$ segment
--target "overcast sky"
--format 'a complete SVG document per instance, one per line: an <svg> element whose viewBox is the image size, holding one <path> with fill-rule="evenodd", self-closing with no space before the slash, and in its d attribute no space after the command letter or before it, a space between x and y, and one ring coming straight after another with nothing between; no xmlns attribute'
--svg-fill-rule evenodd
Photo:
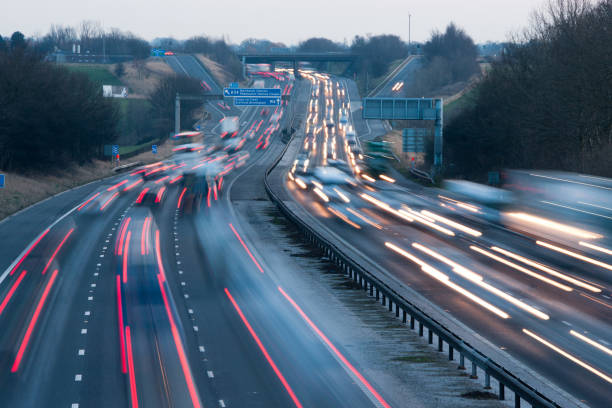
<svg viewBox="0 0 612 408"><path fill-rule="evenodd" d="M291 45L313 36L322 36L341 42L346 39L349 43L354 35L393 33L408 40L408 14L412 15L412 41L426 41L433 29L443 30L450 21L454 21L478 42L506 40L509 33L519 31L527 24L531 10L544 4L546 0L320 0L275 0L271 1L253 0L180 0L164 1L138 0L37 0L13 1L7 0L0 15L0 34L6 36L17 30L28 36L46 34L51 24L76 25L84 19L99 21L105 28L115 27L132 32L148 40L168 35L180 39L201 34L216 37L225 36L235 44L249 37L270 39Z"/></svg>

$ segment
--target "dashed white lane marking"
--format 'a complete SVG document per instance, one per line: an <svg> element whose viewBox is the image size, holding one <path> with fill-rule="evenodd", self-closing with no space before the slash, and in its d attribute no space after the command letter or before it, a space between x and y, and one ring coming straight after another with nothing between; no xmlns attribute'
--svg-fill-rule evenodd
<svg viewBox="0 0 612 408"><path fill-rule="evenodd" d="M99 274L100 273L96 272L95 271L94 276L98 276Z"/></svg>
<svg viewBox="0 0 612 408"><path fill-rule="evenodd" d="M87 334L87 329L85 328L83 329L81 329L81 334Z"/></svg>
<svg viewBox="0 0 612 408"><path fill-rule="evenodd" d="M200 331L199 330L198 326L193 326L193 330L196 332Z"/></svg>
<svg viewBox="0 0 612 408"><path fill-rule="evenodd" d="M568 322L564 320L562 320L562 324L563 323L568 326L572 326L571 323Z"/></svg>
<svg viewBox="0 0 612 408"><path fill-rule="evenodd" d="M90 287L95 288L96 286L96 284L94 283L90 285L92 286Z"/></svg>
<svg viewBox="0 0 612 408"><path fill-rule="evenodd" d="M209 370L208 369L207 374L209 378L214 378L214 374L213 371Z"/></svg>
<svg viewBox="0 0 612 408"><path fill-rule="evenodd" d="M74 381L76 382L80 382L82 379L82 375L80 374L76 374L75 377Z"/></svg>
<svg viewBox="0 0 612 408"><path fill-rule="evenodd" d="M85 311L84 314L86 316L90 316L91 314L91 312L89 311Z"/></svg>
<svg viewBox="0 0 612 408"><path fill-rule="evenodd" d="M91 301L93 300L93 296L88 296L88 300Z"/></svg>
<svg viewBox="0 0 612 408"><path fill-rule="evenodd" d="M226 406L223 400L219 400L219 405L223 408L227 407Z"/></svg>
<svg viewBox="0 0 612 408"><path fill-rule="evenodd" d="M184 294L184 296L186 299L190 297L189 296L188 294Z"/></svg>
<svg viewBox="0 0 612 408"><path fill-rule="evenodd" d="M79 404L77 403L72 403L71 406L71 408L79 408Z"/></svg>
<svg viewBox="0 0 612 408"><path fill-rule="evenodd" d="M97 265L95 266L100 267L101 265L101 263L97 263Z"/></svg>
<svg viewBox="0 0 612 408"><path fill-rule="evenodd" d="M181 283L182 286L186 286L186 284L183 280Z"/></svg>
<svg viewBox="0 0 612 408"><path fill-rule="evenodd" d="M178 271L179 274L183 274L183 271L181 270Z"/></svg>
<svg viewBox="0 0 612 408"><path fill-rule="evenodd" d="M191 314L195 313L194 312L193 309L188 309L188 313Z"/></svg>
<svg viewBox="0 0 612 408"><path fill-rule="evenodd" d="M102 258L104 257L104 254L100 254L99 257Z"/></svg>
<svg viewBox="0 0 612 408"><path fill-rule="evenodd" d="M181 263L181 261L177 261L179 260L176 261L177 265L180 265Z"/></svg>
<svg viewBox="0 0 612 408"><path fill-rule="evenodd" d="M106 250L107 248L107 246L105 246L104 245L103 250Z"/></svg>
<svg viewBox="0 0 612 408"><path fill-rule="evenodd" d="M199 351L203 353L205 352L205 350L204 346L199 346Z"/></svg>
<svg viewBox="0 0 612 408"><path fill-rule="evenodd" d="M86 355L85 354L85 349L79 349L78 354L80 356Z"/></svg>

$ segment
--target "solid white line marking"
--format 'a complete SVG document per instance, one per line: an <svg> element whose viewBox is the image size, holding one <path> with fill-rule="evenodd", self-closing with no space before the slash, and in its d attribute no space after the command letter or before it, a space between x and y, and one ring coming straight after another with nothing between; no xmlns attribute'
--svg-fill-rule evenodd
<svg viewBox="0 0 612 408"><path fill-rule="evenodd" d="M79 349L78 354L80 356L85 355L85 349Z"/></svg>
<svg viewBox="0 0 612 408"><path fill-rule="evenodd" d="M207 373L208 377L210 378L214 378L214 374L213 371L208 370Z"/></svg>
<svg viewBox="0 0 612 408"><path fill-rule="evenodd" d="M82 380L82 376L81 374L77 374L76 376L75 374L75 378L74 381L79 382Z"/></svg>

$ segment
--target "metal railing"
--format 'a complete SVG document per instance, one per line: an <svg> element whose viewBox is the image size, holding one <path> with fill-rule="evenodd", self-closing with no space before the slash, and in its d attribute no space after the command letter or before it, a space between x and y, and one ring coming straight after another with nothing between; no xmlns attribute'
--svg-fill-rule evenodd
<svg viewBox="0 0 612 408"><path fill-rule="evenodd" d="M423 337L425 327L428 331L428 343L433 345L433 335L438 338L437 350L444 352L444 343L447 343L448 357L450 361L454 360L454 352L459 353L459 369L466 370L465 363L466 358L470 362L471 378L477 378L479 367L485 374L485 388L490 389L491 377L498 381L498 399L505 400L505 388L511 389L515 396L515 407L521 407L521 400L528 402L533 407L560 407L556 403L548 398L476 349L443 325L428 315L389 286L348 256L337 246L293 213L273 191L268 181L268 177L278 164L291 144L291 140L285 147L279 156L266 171L264 178L265 189L272 202L276 204L279 209L304 235L307 241L319 249L338 267L340 271L354 281L357 286L367 292L391 312L395 312L397 318L401 317L403 323L409 322L410 327L413 331L418 323L418 335Z"/></svg>

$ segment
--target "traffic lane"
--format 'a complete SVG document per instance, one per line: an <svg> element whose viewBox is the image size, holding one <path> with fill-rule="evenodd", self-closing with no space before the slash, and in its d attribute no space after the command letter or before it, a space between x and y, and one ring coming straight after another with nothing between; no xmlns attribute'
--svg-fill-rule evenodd
<svg viewBox="0 0 612 408"><path fill-rule="evenodd" d="M253 370L272 384L276 383L276 392L285 398L289 392L282 385L262 350L257 344L229 297L223 303L217 296L228 296L224 293L227 288L261 343L301 403L307 406L371 406L368 398L363 394L307 325L283 298L275 284L269 281L268 275L261 272L247 251L248 243L240 241L226 222L232 220L220 214L199 219L197 228L203 241L211 250L204 249L211 265L206 269L210 281L202 286L213 293L201 296L206 305L198 308L212 315L206 319L220 318L229 326L232 349L245 350L240 354L250 356L249 369L254 363ZM228 361L224 357L219 367L214 360L216 355L225 355L223 349L211 354L209 358L215 365L215 379L228 379L228 389L232 389L234 370L239 370L245 360L238 359L236 368L227 367ZM211 345L205 348L217 351L215 338L206 341ZM249 399L235 401L241 406ZM224 308L222 314L215 311L220 307ZM228 377L216 375L219 370ZM281 406L293 405L289 399L289 403ZM226 338L214 333L220 339ZM224 346L226 342L221 341L220 345Z"/></svg>
<svg viewBox="0 0 612 408"><path fill-rule="evenodd" d="M51 405L67 405L95 394L94 400L98 400L100 390L113 392L108 396L103 396L107 400L120 403L123 389L119 376L107 375L116 360L108 358L116 355L108 345L112 344L107 328L102 324L109 316L103 302L107 282L100 268L112 262L112 249L109 243L112 239L114 225L122 213L124 207L117 206L103 217L83 218L79 217L73 238L57 256L53 271L46 273L48 283L57 269L56 278L50 288L18 369L4 384L13 384L4 390L10 394L6 399L13 402L13 406L35 406L43 399ZM102 365L97 365L91 373L98 373L103 366L106 374L98 378L95 383L90 382L88 363L97 356L98 349L107 359ZM25 318L19 334L25 333L25 324L31 320ZM16 343L8 353L15 357ZM3 372L9 373L10 365ZM86 350L82 356L79 350ZM41 274L39 269L35 274Z"/></svg>
<svg viewBox="0 0 612 408"><path fill-rule="evenodd" d="M3 244L0 251L0 275L4 272L27 246L34 241L41 232L58 219L81 203L84 197L88 196L102 187L111 183L125 175L121 174L110 178L96 181L64 192L35 204L5 219L0 222L0 240Z"/></svg>
<svg viewBox="0 0 612 408"><path fill-rule="evenodd" d="M608 309L584 296L586 291L565 281L536 270L532 271L526 268L521 271L483 256L472 249L482 249L482 245L473 246L475 242L460 236L448 237L420 227L416 224L408 224L388 217L383 213L373 214L368 210L358 209L380 224L381 230L373 230L363 223L363 230L356 230L354 225L349 224L335 217L332 212L326 214L325 224L333 223L335 230L339 230L360 248L359 240L363 237L367 237L367 244L362 245L371 249L374 242L379 250L386 251L385 243L390 242L408 251L437 269L468 290L496 306L510 307L512 317L517 312L530 318L534 316L540 319L554 318L563 321L568 321L597 337L605 339L610 328L607 322ZM292 189L303 205L315 204L315 195ZM311 207L311 211L319 215L326 210L319 203ZM376 259L377 251L372 251L371 258ZM513 248L507 241L505 247Z"/></svg>
<svg viewBox="0 0 612 408"><path fill-rule="evenodd" d="M572 338L569 327L559 319L555 318L554 322L535 319L523 313L514 312L511 319L499 319L484 309L462 296L449 296L448 288L422 272L414 273L414 267L407 266L406 259L388 251L381 251L379 247L372 245L373 234L359 234L351 227L333 217L324 220L325 224L341 236L350 238L350 243L391 273L399 281L413 288L475 331L501 347L512 355L543 374L554 379L557 384L580 398L599 404L607 398L607 392L603 391L601 378L584 371L574 363L556 354L553 360L542 361L536 358L537 354L525 352L524 343L530 339L521 330L526 327L537 333L543 333L546 338L563 345L583 359L590 360L595 367L601 367L602 358L600 353ZM604 324L600 323L598 332L605 338L610 329ZM542 353L549 353L548 348L538 343L536 348ZM571 376L558 376L562 372L572 372ZM559 366L564 367L564 371L559 371Z"/></svg>
<svg viewBox="0 0 612 408"><path fill-rule="evenodd" d="M406 92L408 87L414 80L414 76L416 72L421 66L421 62L419 58L414 58L399 71L383 88L377 95L379 97L383 96L394 97L406 97L407 93ZM397 83L402 81L404 82L403 87L398 91L394 91L393 88Z"/></svg>

